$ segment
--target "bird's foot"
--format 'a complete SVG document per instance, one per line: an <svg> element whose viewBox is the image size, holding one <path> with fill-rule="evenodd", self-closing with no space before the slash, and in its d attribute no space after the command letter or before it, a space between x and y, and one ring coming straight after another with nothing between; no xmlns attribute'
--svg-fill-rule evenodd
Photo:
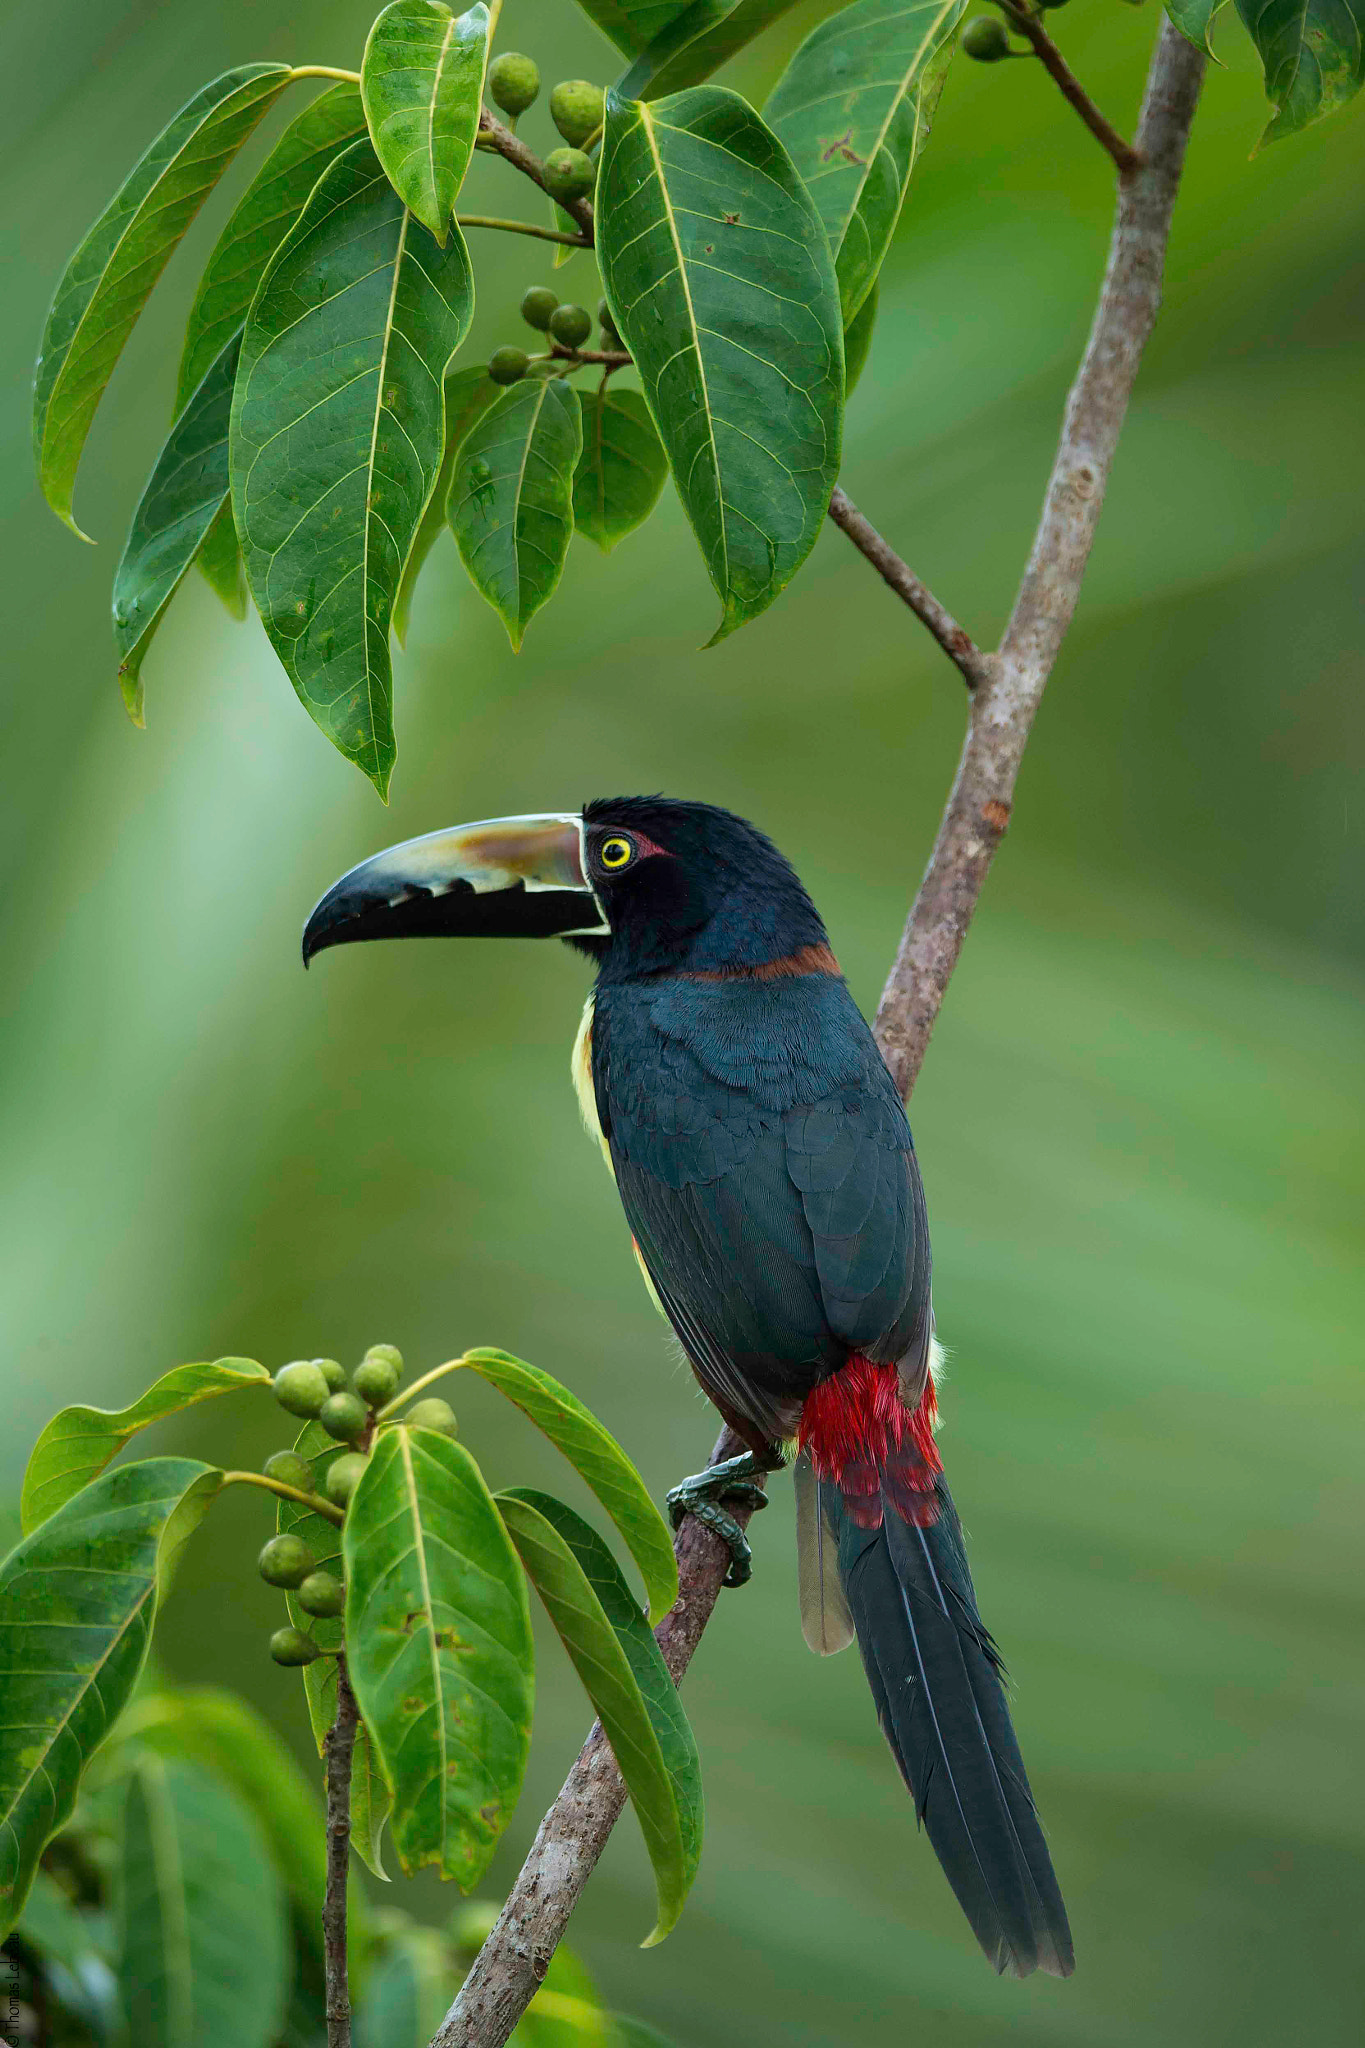
<svg viewBox="0 0 1365 2048"><path fill-rule="evenodd" d="M767 1495L757 1476L770 1468L755 1453L747 1452L716 1464L680 1482L666 1496L672 1525L676 1531L688 1514L723 1540L729 1549L731 1561L723 1584L734 1588L746 1584L752 1575L752 1552L743 1528L722 1503L729 1499L755 1512L769 1505Z"/></svg>

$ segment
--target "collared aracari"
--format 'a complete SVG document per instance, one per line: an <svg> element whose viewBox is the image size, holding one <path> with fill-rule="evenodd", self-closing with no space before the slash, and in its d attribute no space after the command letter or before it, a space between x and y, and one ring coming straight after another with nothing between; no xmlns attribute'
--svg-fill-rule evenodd
<svg viewBox="0 0 1365 2048"><path fill-rule="evenodd" d="M747 1543L722 1500L759 1496L754 1478L794 1451L803 1630L822 1655L857 1639L881 1725L942 1865L987 1957L1000 1973L1072 1972L1070 1930L1008 1713L998 1652L979 1615L960 1529L935 1442L937 1346L925 1200L903 1104L841 975L822 921L792 868L766 837L732 813L700 803L627 798L592 801L579 813L484 821L406 842L359 865L323 896L304 929L304 958L346 941L408 935L559 936L593 960L597 974L572 1059L581 1107L614 1175L644 1275L707 1394L749 1452L674 1489L674 1511L699 1512L733 1541L732 1582L747 1576Z"/></svg>

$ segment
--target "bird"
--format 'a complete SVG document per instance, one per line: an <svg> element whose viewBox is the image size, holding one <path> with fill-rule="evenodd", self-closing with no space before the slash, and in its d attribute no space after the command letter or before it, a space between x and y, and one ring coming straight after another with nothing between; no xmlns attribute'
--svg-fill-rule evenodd
<svg viewBox="0 0 1365 2048"><path fill-rule="evenodd" d="M672 1514L696 1513L731 1544L730 1585L751 1572L748 1540L724 1502L760 1505L765 1475L794 1466L802 1627L811 1649L828 1656L856 1639L881 1727L923 1827L985 1956L999 1974L1069 1976L1075 1963L1068 1919L1011 1721L1000 1654L982 1620L936 1438L939 1368L926 1199L903 1101L841 972L822 919L790 863L757 827L718 806L654 795L591 800L578 811L484 820L407 841L360 863L326 891L304 926L303 962L338 944L401 936L561 937L596 970L572 1054L573 1076L584 1118L614 1177L643 1275L705 1392L745 1450L672 1489Z"/></svg>

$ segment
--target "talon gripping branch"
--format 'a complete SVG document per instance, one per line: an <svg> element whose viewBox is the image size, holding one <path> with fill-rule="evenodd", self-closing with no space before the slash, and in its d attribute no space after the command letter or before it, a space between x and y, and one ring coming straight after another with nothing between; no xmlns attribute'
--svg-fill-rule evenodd
<svg viewBox="0 0 1365 2048"><path fill-rule="evenodd" d="M417 935L561 936L594 961L597 975L573 1057L583 1111L612 1168L644 1273L706 1392L750 1452L678 1488L674 1500L732 1538L735 1583L747 1575L747 1543L721 1504L795 1447L803 1624L811 1648L832 1653L856 1636L882 1727L942 1865L987 1957L999 1972L1070 1974L1073 1957L1067 1919L1009 1718L997 1651L979 1616L959 1526L934 1441L936 1347L925 1200L903 1107L870 1031L846 989L821 919L790 865L754 827L716 807L652 798L596 800L579 813L485 821L411 841L362 863L325 894L304 930L304 958L348 940Z"/></svg>

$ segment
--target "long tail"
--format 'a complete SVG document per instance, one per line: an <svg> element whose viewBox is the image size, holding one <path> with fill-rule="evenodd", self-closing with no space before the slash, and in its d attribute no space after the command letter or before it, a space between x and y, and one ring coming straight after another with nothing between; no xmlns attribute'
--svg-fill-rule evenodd
<svg viewBox="0 0 1365 2048"><path fill-rule="evenodd" d="M1010 1718L998 1651L979 1615L959 1522L926 1426L915 1449L907 1434L899 1451L874 1457L881 1484L872 1492L865 1467L841 1480L817 1476L820 1450L813 1443L797 1462L804 1623L813 1649L838 1650L855 1633L884 1733L942 1867L988 1959L998 1972L1024 1977L1037 1968L1065 1978L1075 1967L1070 1929Z"/></svg>

